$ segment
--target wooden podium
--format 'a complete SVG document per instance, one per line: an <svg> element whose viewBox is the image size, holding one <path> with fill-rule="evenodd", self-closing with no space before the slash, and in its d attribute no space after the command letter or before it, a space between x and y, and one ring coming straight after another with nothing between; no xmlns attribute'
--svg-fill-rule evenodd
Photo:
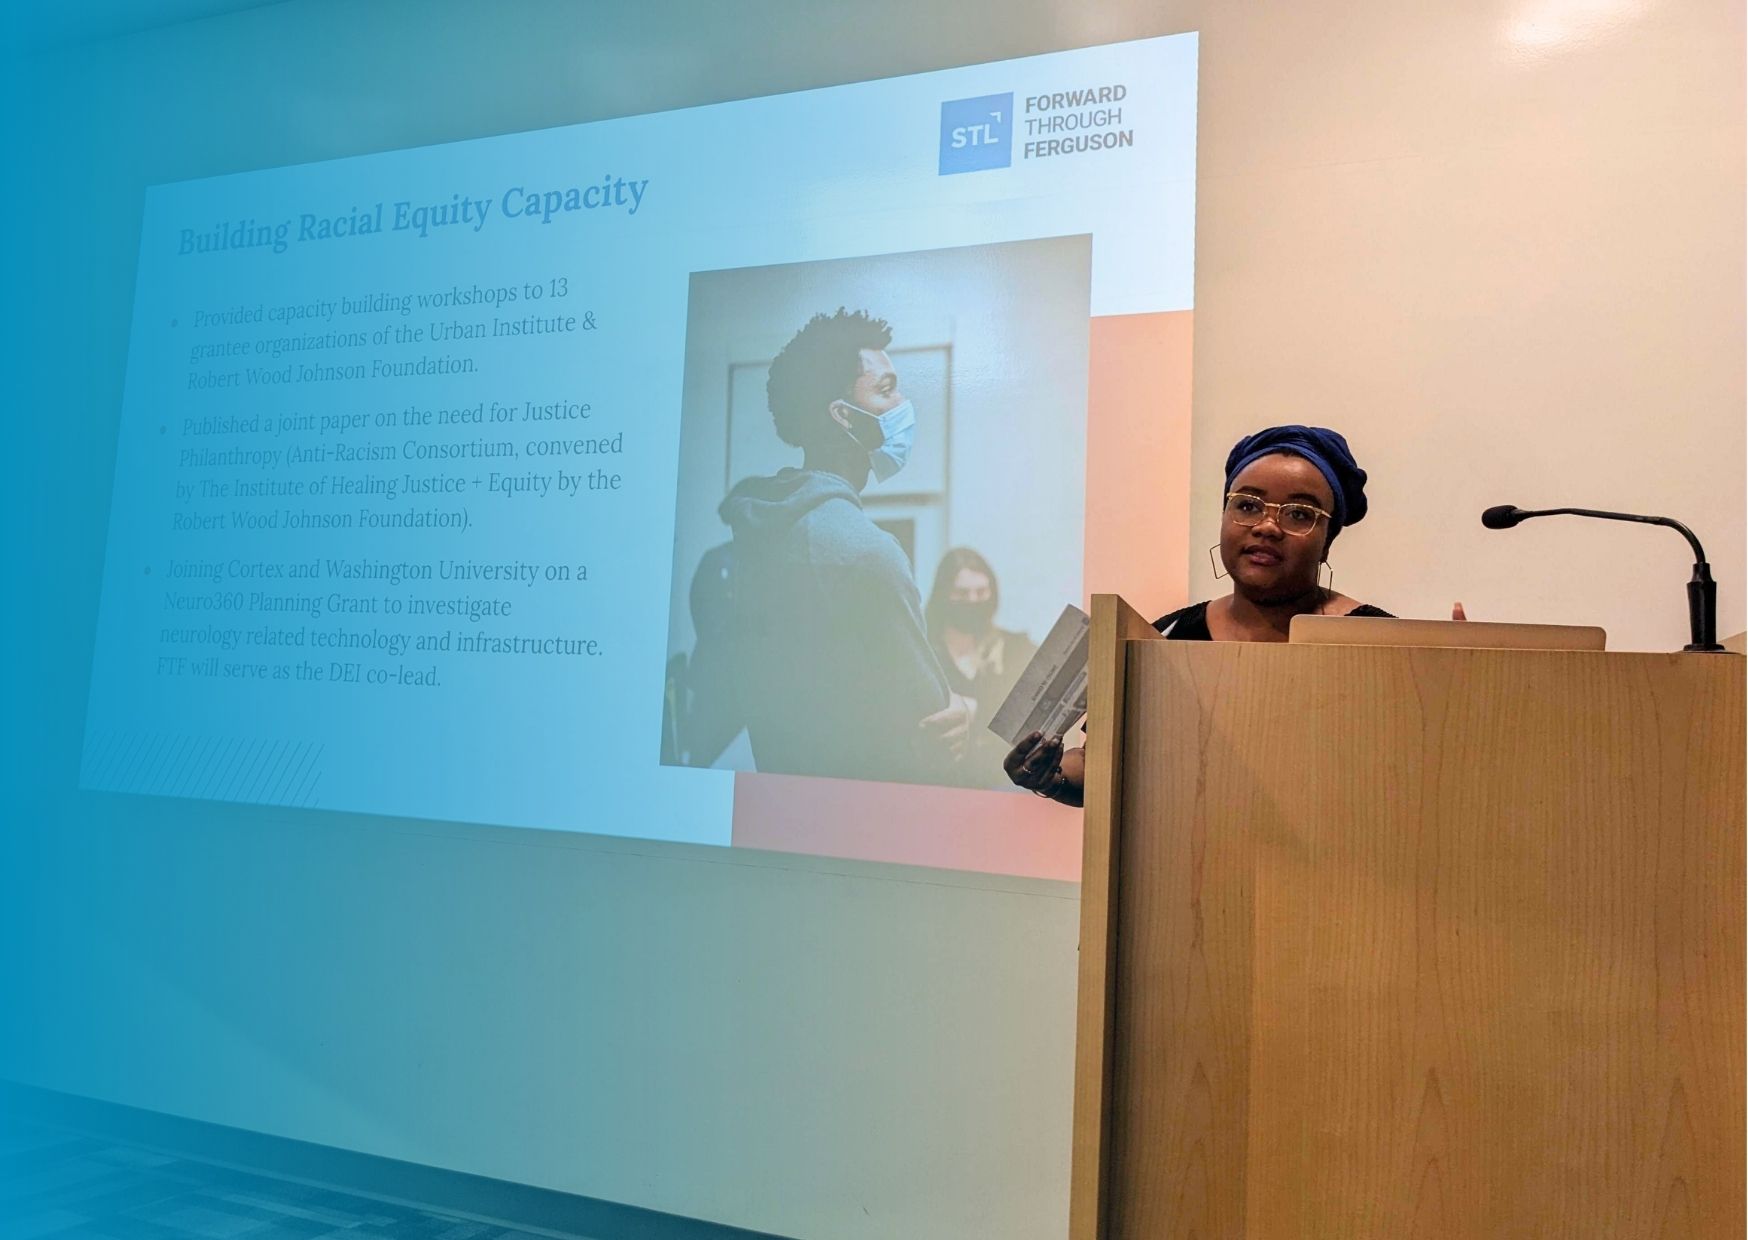
<svg viewBox="0 0 1748 1240"><path fill-rule="evenodd" d="M1741 1237L1744 1233L1744 659L1731 656L1166 642L1116 596L1097 596L1093 609L1070 1240L1259 1240Z"/></svg>

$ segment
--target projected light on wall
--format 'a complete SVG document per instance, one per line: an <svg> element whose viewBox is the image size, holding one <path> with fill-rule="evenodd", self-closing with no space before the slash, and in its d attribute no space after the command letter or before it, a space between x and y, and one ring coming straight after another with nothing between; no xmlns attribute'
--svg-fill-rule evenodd
<svg viewBox="0 0 1748 1240"><path fill-rule="evenodd" d="M1194 215L1196 37L1181 35L743 102L160 187L147 200L82 780L87 788L827 853L1065 877L1074 873L1077 823L1007 786L993 736L948 749L923 722L961 696L987 721L1031 640L1084 591L1088 548L1104 522L1146 523L1148 512L1087 511L1101 468L1137 471L1169 488L1185 462L1099 454L1119 409L1143 374L1187 372ZM937 571L951 551L974 552L999 600L982 654L960 668L940 644ZM882 323L881 341L790 363L829 378L779 409L785 352L813 317L843 309Z"/></svg>

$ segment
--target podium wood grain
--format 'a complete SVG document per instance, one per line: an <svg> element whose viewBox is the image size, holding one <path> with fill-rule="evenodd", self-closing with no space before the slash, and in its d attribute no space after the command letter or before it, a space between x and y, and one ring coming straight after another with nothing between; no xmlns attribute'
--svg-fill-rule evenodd
<svg viewBox="0 0 1748 1240"><path fill-rule="evenodd" d="M1085 1077L1078 1071L1071 1237L1356 1237L1740 1237L1743 1233L1743 661L1734 657L1130 642L1119 688L1124 724L1114 781L1104 1005L1090 992L1085 952L1099 910L1083 903L1082 1036L1101 1031L1105 1053L1102 1231L1083 1195ZM1090 747L1088 841L1094 834Z"/></svg>
<svg viewBox="0 0 1748 1240"><path fill-rule="evenodd" d="M1121 815L1121 761L1125 738L1127 650L1135 643L1161 639L1150 623L1115 595L1095 595L1089 632L1088 729L1083 793L1084 819L1070 1209L1070 1235L1090 1239L1104 1234L1103 1205L1109 1200L1105 1185L1110 1153L1107 1111L1110 1102L1117 918L1115 904L1117 830Z"/></svg>

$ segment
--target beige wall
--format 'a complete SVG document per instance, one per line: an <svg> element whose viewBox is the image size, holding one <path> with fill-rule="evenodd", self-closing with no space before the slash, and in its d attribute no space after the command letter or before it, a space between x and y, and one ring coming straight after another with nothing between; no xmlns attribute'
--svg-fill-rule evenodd
<svg viewBox="0 0 1748 1240"><path fill-rule="evenodd" d="M1725 3L1652 4L1597 0L1516 0L1414 7L1367 3L1215 6L1203 22L1193 435L1192 594L1216 592L1204 548L1215 542L1224 453L1240 435L1275 421L1309 421L1343 429L1373 478L1369 521L1338 541L1332 560L1341 590L1405 615L1444 616L1459 598L1472 618L1603 624L1615 649L1673 649L1688 640L1684 590L1693 558L1675 532L1563 518L1487 532L1477 514L1496 502L1532 508L1570 505L1671 515L1695 528L1720 579L1719 633L1743 628L1744 507L1742 6Z"/></svg>
<svg viewBox="0 0 1748 1240"><path fill-rule="evenodd" d="M1342 426L1376 476L1373 518L1338 543L1339 586L1403 613L1440 614L1457 597L1483 618L1601 621L1624 648L1679 645L1683 547L1667 532L1550 523L1489 535L1475 521L1485 504L1571 501L1672 512L1693 522L1726 580L1721 631L1743 628L1743 30L1740 4L1547 0L1102 3L639 5L337 3L297 0L58 58L32 102L91 158L69 161L35 244L73 246L71 274L43 294L41 317L104 341L87 372L56 376L59 417L20 421L21 462L38 449L89 463L64 491L33 493L33 520L60 519L99 561L128 311L91 272L132 269L140 184L785 90L1178 30L1202 31L1192 540L1181 555L1204 595L1221 458L1239 432L1297 418ZM34 709L17 761L36 877L36 1024L0 1068L43 1084L324 1142L802 1236L865 1240L1060 1236L1065 1217L1076 914L1073 887L479 828L72 795L78 741L97 575L25 543L20 578L61 583L57 605L10 618L16 648L38 653L16 690ZM129 999L112 1025L79 1020L80 995L96 984ZM228 876L223 892L193 881L144 890L140 873L189 874L206 864ZM685 907L711 932L682 935L655 913ZM129 108L93 113L105 89L124 92Z"/></svg>

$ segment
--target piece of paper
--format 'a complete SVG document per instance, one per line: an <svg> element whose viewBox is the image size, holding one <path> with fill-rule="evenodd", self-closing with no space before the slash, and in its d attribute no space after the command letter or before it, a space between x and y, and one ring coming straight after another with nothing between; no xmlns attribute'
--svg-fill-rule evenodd
<svg viewBox="0 0 1748 1240"><path fill-rule="evenodd" d="M988 728L1012 745L1036 730L1048 739L1060 738L1084 716L1087 706L1089 617L1071 604L1065 608L1014 687L990 721Z"/></svg>

